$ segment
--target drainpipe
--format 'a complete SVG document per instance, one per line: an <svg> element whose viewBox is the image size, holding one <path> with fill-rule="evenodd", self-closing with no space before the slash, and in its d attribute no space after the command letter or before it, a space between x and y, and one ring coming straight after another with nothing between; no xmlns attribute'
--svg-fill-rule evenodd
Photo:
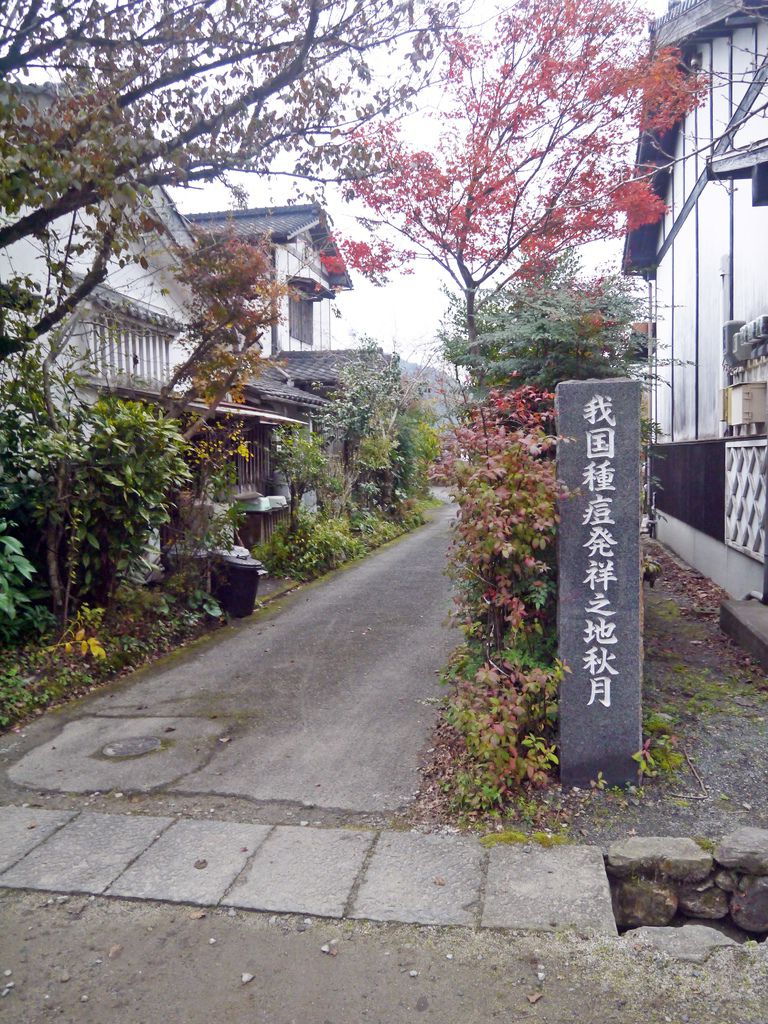
<svg viewBox="0 0 768 1024"><path fill-rule="evenodd" d="M734 331L730 328L737 323L732 320L730 297L731 291L731 258L728 254L721 258L720 276L721 282L721 322L723 326L722 338L723 352L723 386L726 387L732 383L732 371L740 365L732 350L732 338ZM743 322L739 321L736 329L743 327Z"/></svg>

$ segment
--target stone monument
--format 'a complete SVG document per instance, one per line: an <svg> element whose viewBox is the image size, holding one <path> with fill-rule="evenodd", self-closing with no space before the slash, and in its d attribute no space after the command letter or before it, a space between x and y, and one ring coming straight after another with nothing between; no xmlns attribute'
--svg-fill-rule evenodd
<svg viewBox="0 0 768 1024"><path fill-rule="evenodd" d="M610 786L637 782L638 766L632 755L641 749L641 682L642 660L640 542L640 384L624 378L599 381L573 381L561 383L555 391L558 437L557 477L568 489L570 495L561 501L558 547L558 656L570 669L562 683L559 702L561 780L565 786L583 786L600 777Z"/></svg>

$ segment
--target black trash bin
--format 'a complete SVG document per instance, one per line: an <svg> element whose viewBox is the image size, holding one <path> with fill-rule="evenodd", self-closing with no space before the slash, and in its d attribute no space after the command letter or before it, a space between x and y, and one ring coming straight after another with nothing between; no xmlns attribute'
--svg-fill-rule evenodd
<svg viewBox="0 0 768 1024"><path fill-rule="evenodd" d="M243 556L227 552L220 552L217 556L213 574L214 578L213 594L230 616L238 618L249 616L254 610L260 578L268 574L262 563L247 554Z"/></svg>

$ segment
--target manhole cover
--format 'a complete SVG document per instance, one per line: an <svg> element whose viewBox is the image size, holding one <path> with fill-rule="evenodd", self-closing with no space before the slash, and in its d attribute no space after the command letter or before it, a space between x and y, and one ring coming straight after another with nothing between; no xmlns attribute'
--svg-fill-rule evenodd
<svg viewBox="0 0 768 1024"><path fill-rule="evenodd" d="M102 747L102 755L111 758L139 757L158 750L162 748L162 741L156 737L134 737L112 742Z"/></svg>

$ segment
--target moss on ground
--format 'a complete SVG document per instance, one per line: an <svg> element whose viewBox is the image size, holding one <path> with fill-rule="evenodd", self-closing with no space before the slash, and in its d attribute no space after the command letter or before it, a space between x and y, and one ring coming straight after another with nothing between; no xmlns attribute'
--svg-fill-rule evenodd
<svg viewBox="0 0 768 1024"><path fill-rule="evenodd" d="M573 841L568 835L560 834L552 834L541 831L534 832L529 834L516 830L506 830L501 832L488 834L480 838L481 845L490 848L499 845L520 845L530 843L536 843L545 848L569 844Z"/></svg>

